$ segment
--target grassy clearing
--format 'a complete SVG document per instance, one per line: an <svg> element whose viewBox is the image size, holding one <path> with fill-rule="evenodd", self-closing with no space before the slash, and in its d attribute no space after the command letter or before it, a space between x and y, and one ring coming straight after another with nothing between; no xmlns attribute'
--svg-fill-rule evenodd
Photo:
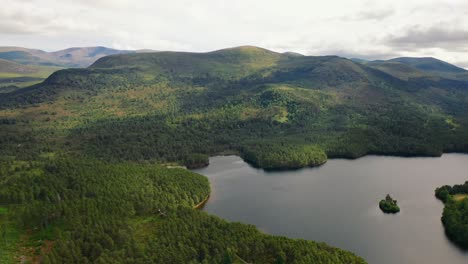
<svg viewBox="0 0 468 264"><path fill-rule="evenodd" d="M468 198L468 194L455 194L454 196L453 194L453 199L456 201L460 201L466 199L464 198Z"/></svg>
<svg viewBox="0 0 468 264"><path fill-rule="evenodd" d="M18 241L20 236L20 232L16 229L14 223L8 219L8 209L0 206L0 263L5 264L14 263L14 258L15 254L18 250Z"/></svg>
<svg viewBox="0 0 468 264"><path fill-rule="evenodd" d="M4 72L0 72L0 78L25 77L23 76L31 77L46 78L56 71L64 68L59 67L49 66L33 66L35 70L35 72L29 73L16 73Z"/></svg>
<svg viewBox="0 0 468 264"><path fill-rule="evenodd" d="M137 217L130 220L129 223L134 231L134 236L135 240L141 248L145 248L148 243L152 239L154 239L154 235L159 226L164 219L159 216L152 216L148 217Z"/></svg>

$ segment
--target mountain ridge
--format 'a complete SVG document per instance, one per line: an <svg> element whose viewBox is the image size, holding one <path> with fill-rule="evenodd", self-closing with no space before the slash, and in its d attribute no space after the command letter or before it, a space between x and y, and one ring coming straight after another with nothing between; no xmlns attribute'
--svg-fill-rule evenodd
<svg viewBox="0 0 468 264"><path fill-rule="evenodd" d="M61 50L49 52L37 49L32 49L10 46L12 47L0 47L0 58L10 60L22 64L45 65L65 67L86 67L90 65L99 58L109 55L127 53L138 53L142 51L138 50L119 50L102 46L86 47L72 47ZM144 50L144 52L156 52L149 50Z"/></svg>
<svg viewBox="0 0 468 264"><path fill-rule="evenodd" d="M133 50L121 50L110 48L104 46L72 47L55 51L47 51L14 46L5 46L0 48L0 59L4 59L23 64L46 65L64 67L89 67L102 57L120 54L148 53L161 52L149 49ZM370 65L382 64L396 62L409 66L415 69L433 73L433 74L444 75L444 77L468 79L468 71L465 69L433 57L398 57L386 60L365 60L358 58L350 58L355 62ZM184 53L203 54L207 53L220 54L235 51L259 51L267 53L301 57L311 57L310 56L292 52L285 52L281 53L263 48L250 45L245 45L236 47L220 49L207 52L186 52ZM169 52L182 53L178 51L165 51ZM458 74L462 76L454 76Z"/></svg>

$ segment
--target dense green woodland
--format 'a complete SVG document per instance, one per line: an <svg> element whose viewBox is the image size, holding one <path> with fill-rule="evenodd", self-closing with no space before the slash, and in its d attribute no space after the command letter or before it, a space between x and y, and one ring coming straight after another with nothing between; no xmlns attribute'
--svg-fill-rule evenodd
<svg viewBox="0 0 468 264"><path fill-rule="evenodd" d="M363 263L361 259L349 253L320 244L263 235L250 226L229 223L193 209L194 205L203 200L210 193L206 179L180 169L167 169L157 166L182 165L192 168L208 165L208 156L219 154L238 154L255 166L267 169L284 169L321 165L330 157L354 158L369 154L437 156L445 152L468 152L468 86L463 68L455 71L442 62L431 68L430 62L418 63L404 61L374 64L362 64L334 56L313 57L288 53L282 54L254 47L241 47L206 53L161 52L157 53L116 55L101 58L89 68L58 70L42 83L0 93L0 125L1 189L0 220L4 226L6 241L2 249L8 259L22 255L42 257L44 262L60 263L66 258L78 263L94 262L135 263L237 262L241 259L257 263Z"/></svg>
<svg viewBox="0 0 468 264"><path fill-rule="evenodd" d="M301 145L293 146L295 145L272 143L268 145L261 143L249 146L242 151L245 160L260 168L269 169L295 169L310 166L315 166L320 165L326 162L327 158L326 154L319 148L315 146Z"/></svg>
<svg viewBox="0 0 468 264"><path fill-rule="evenodd" d="M227 222L192 208L208 196L210 190L207 178L180 168L167 168L148 163L126 163L112 164L93 160L49 157L34 161L21 161L5 160L1 162L0 178L2 182L0 189L0 199L9 212L2 228L8 233L18 230L33 230L33 243L38 243L39 260L43 263L231 263L239 256L246 261L258 263L273 263L277 261L292 263L364 263L364 261L347 252L314 242L264 235L251 226ZM10 237L0 248L5 249L6 243L16 243ZM10 261L1 256L2 264Z"/></svg>
<svg viewBox="0 0 468 264"><path fill-rule="evenodd" d="M463 184L464 185L443 186L436 189L435 194L437 198L444 202L445 205L443 213L442 220L447 236L458 245L463 248L468 249L468 181ZM461 195L461 197L457 199L456 195Z"/></svg>

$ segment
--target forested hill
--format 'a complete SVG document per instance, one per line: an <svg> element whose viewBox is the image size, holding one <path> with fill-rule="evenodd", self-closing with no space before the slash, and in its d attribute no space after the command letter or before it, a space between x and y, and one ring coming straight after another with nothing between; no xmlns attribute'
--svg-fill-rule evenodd
<svg viewBox="0 0 468 264"><path fill-rule="evenodd" d="M0 96L1 115L3 119L3 133L8 133L8 140L3 140L3 151L17 151L18 141L27 146L21 133L28 133L27 139L36 142L45 140L48 146L111 160L156 160L162 162L176 162L191 166L206 164L207 156L223 152L239 153L255 164L266 168L291 167L320 164L324 153L330 157L358 157L369 153L403 155L439 155L445 151L468 151L468 83L461 80L438 78L412 78L406 81L374 68L335 56L316 57L277 53L254 47L247 46L206 53L190 53L170 52L116 55L101 58L88 69L69 69L56 72L42 84ZM307 145L314 150L314 155L288 150ZM31 153L29 148L21 148L26 152Z"/></svg>
<svg viewBox="0 0 468 264"><path fill-rule="evenodd" d="M7 133L7 140L2 141L2 151L9 153L18 151L17 144L27 139L36 142L46 142L49 147L111 160L155 160L163 162L176 162L191 166L206 164L208 156L224 152L239 153L255 164L266 168L293 167L321 164L325 153L328 157L358 157L369 153L401 155L439 155L443 152L457 151L464 152L468 150L468 83L458 79L435 78L427 72L417 78L404 79L374 67L335 56L313 57L287 53L282 54L255 47L246 46L205 53L168 52L112 55L100 59L87 69L71 69L58 71L48 78L44 83L0 96L3 133ZM306 153L297 149L309 149Z"/></svg>

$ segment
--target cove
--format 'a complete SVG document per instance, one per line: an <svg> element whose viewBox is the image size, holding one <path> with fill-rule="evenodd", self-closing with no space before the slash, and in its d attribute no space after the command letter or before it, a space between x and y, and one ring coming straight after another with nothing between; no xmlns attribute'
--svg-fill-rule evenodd
<svg viewBox="0 0 468 264"><path fill-rule="evenodd" d="M212 186L212 193L203 210L228 220L255 225L265 233L312 240L322 242L353 252L364 258L371 264L391 264L440 263L463 264L468 263L468 252L459 249L446 238L440 218L442 214L443 204L434 197L434 189L443 185L461 184L468 180L468 155L458 154L445 154L437 158L407 158L380 156L368 156L355 160L331 159L321 167L287 171L266 171L252 167L237 156L219 156L210 158L210 165L204 168L192 170L208 177ZM384 214L379 208L378 203L389 192L397 201L402 211L395 215Z"/></svg>

